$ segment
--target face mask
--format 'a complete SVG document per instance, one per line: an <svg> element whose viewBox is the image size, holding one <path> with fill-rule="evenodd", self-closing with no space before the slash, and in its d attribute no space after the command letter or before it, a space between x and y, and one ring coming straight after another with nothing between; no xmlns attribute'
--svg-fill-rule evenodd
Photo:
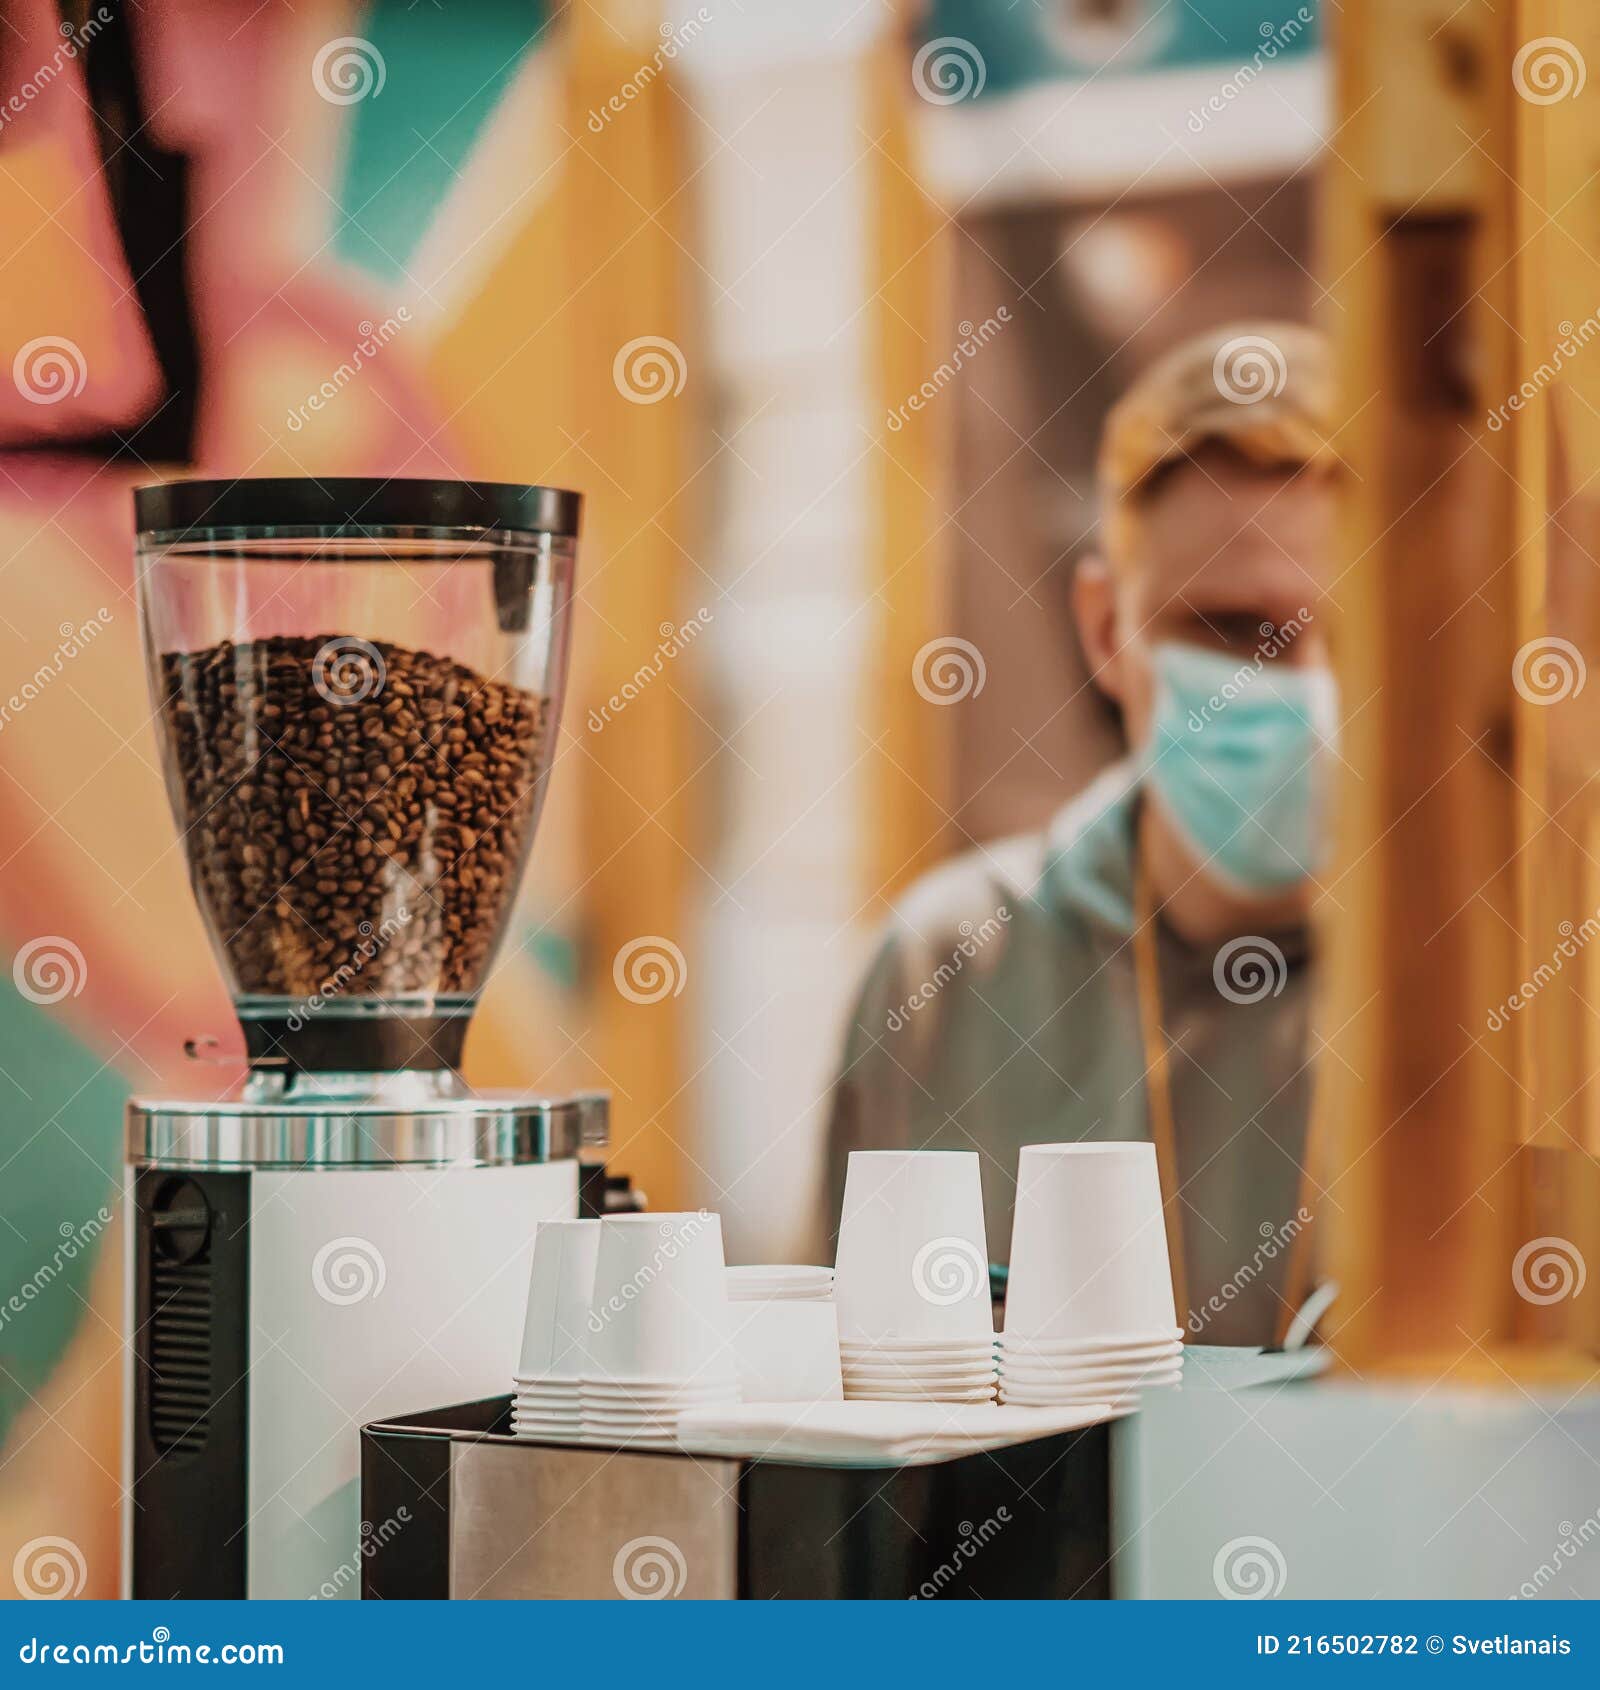
<svg viewBox="0 0 1600 1690"><path fill-rule="evenodd" d="M1323 803L1329 759L1326 748L1336 740L1338 689L1331 671L1261 664L1185 644L1164 642L1153 649L1156 695L1152 732L1143 754L1143 781L1207 872L1241 894L1269 894L1299 883L1321 866L1327 853Z"/></svg>

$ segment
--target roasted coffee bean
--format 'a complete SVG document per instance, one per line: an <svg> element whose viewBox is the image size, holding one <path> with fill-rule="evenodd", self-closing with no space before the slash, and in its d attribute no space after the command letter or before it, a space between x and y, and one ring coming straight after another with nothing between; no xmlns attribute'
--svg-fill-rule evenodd
<svg viewBox="0 0 1600 1690"><path fill-rule="evenodd" d="M535 695L485 677L449 658L381 642L367 644L349 668L327 660L327 652L357 649L349 639L280 637L162 655L162 720L169 775L179 794L193 886L242 994L302 999L333 994L395 996L474 993L515 889L531 836L535 792L546 754L546 704Z"/></svg>

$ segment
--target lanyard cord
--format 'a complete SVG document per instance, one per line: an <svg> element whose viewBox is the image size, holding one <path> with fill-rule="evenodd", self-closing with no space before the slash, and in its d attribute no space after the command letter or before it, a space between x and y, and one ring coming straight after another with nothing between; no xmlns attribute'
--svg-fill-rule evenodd
<svg viewBox="0 0 1600 1690"><path fill-rule="evenodd" d="M1164 1033L1153 899L1143 848L1135 848L1135 899L1133 943L1151 1137L1156 1151L1175 1304L1180 1324L1187 1325L1189 1315L1186 1262L1168 1048Z"/></svg>
<svg viewBox="0 0 1600 1690"><path fill-rule="evenodd" d="M1136 845L1134 929L1132 934L1151 1135L1156 1150L1175 1302L1181 1324L1188 1321L1187 1275L1168 1046L1164 1031L1153 893L1143 848ZM1275 1322L1274 1342L1279 1344L1311 1285L1310 1225L1303 1226L1295 1233L1286 1265L1280 1312ZM1314 1184L1311 1167L1318 1140L1313 1128L1318 1118L1314 1085L1298 1190L1296 1221L1300 1210L1309 1210L1308 1191Z"/></svg>

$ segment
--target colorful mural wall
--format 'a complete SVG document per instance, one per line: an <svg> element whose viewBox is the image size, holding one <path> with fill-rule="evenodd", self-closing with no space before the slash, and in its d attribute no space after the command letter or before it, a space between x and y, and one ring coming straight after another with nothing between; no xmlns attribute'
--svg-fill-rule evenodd
<svg viewBox="0 0 1600 1690"><path fill-rule="evenodd" d="M481 3L465 29L454 12L394 5L281 7L171 0L135 8L18 1L0 53L0 229L0 349L9 379L0 383L0 929L12 968L0 972L0 1084L8 1125L0 1153L0 1328L0 1585L18 1542L62 1535L83 1552L90 1594L115 1589L121 1360L117 1209L122 1105L129 1090L220 1093L238 1079L237 1035L189 897L154 759L133 598L130 487L168 473L437 475L556 482L611 494L591 503L584 586L592 609L571 716L625 654L629 673L669 612L676 567L671 513L638 539L625 504L676 484L669 427L618 398L610 366L622 340L679 332L662 269L668 233L645 224L623 264L603 237L607 205L664 202L673 165L664 89L641 98L624 160L570 147L587 107L586 76L609 92L660 38L637 5L558 27L537 4ZM558 1090L601 1083L622 1030L584 1004L585 920L599 890L636 870L625 844L599 869L580 870L596 762L640 758L644 712L595 755L564 755L524 902L468 1051L474 1078ZM631 427L626 470L598 474L595 408L577 396L587 378ZM633 1117L633 1167L647 1175L671 1112ZM669 1097L670 1017L642 1040L658 1061L648 1090ZM200 1066L182 1057L186 1037L218 1034L224 1060ZM672 781L670 745L650 746L649 780ZM626 928L628 896L605 905Z"/></svg>

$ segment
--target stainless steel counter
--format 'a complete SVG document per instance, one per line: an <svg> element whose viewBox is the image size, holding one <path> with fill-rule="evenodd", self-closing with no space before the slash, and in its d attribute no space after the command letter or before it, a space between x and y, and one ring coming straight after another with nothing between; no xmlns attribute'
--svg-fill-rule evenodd
<svg viewBox="0 0 1600 1690"><path fill-rule="evenodd" d="M1308 1379L1316 1356L1256 1358L1232 1351L1208 1368L1204 1350L1191 1355L1183 1392L1152 1400L1115 1441L1113 1482L1116 1595L1143 1597L1431 1598L1600 1597L1600 1395L1525 1391L1508 1382L1497 1388L1362 1383L1344 1378Z"/></svg>

